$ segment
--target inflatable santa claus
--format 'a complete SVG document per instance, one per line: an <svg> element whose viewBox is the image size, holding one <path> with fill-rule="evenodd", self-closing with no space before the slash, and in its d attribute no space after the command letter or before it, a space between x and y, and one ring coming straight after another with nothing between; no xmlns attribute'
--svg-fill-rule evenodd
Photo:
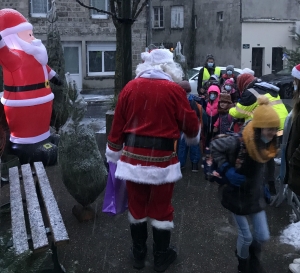
<svg viewBox="0 0 300 273"><path fill-rule="evenodd" d="M57 146L51 142L50 130L50 121L52 110L52 102L54 97L49 84L49 80L55 84L61 85L58 75L47 65L48 57L46 49L42 42L33 36L33 26L28 22L24 16L17 11L12 9L2 9L0 12L0 64L3 68L4 88L4 92L0 102L4 105L4 110L10 133L11 152L19 157L21 164L37 161L41 161L46 165L50 165L55 164L57 156Z"/></svg>

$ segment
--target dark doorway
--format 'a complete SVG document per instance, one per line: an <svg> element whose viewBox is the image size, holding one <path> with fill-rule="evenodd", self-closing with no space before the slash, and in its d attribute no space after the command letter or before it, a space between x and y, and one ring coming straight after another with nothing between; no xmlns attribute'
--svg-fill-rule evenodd
<svg viewBox="0 0 300 273"><path fill-rule="evenodd" d="M279 47L273 47L272 50L272 73L274 74L282 70L283 68L283 59L282 61L283 55L283 48Z"/></svg>
<svg viewBox="0 0 300 273"><path fill-rule="evenodd" d="M261 77L262 76L262 72L263 56L263 52L264 48L252 48L252 69L255 73L256 78L257 77Z"/></svg>

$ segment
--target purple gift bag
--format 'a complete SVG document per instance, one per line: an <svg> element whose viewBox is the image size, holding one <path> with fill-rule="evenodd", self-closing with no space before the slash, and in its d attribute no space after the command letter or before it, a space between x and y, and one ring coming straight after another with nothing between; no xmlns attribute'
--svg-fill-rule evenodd
<svg viewBox="0 0 300 273"><path fill-rule="evenodd" d="M105 194L102 210L102 211L111 215L114 215L122 213L128 208L128 202L126 185L126 181L116 178L115 175L117 165L115 163L109 162L109 170L108 177Z"/></svg>

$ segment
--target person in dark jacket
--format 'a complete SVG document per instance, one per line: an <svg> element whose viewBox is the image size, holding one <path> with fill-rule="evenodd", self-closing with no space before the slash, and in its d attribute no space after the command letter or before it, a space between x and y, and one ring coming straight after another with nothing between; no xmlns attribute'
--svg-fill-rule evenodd
<svg viewBox="0 0 300 273"><path fill-rule="evenodd" d="M229 110L229 114L236 119L244 118L246 120L251 120L254 110L257 106L257 97L261 95L265 95L269 100L272 107L276 112L280 119L280 125L278 129L279 131L283 130L285 120L288 114L288 112L279 95L279 88L273 85L266 82L263 82L256 78L250 74L246 73L239 76L237 80L238 89L242 92L241 97L238 103L234 107ZM270 160L268 164L269 172L268 177L268 181L267 185L272 195L276 195L275 180L275 164L274 160Z"/></svg>
<svg viewBox="0 0 300 273"><path fill-rule="evenodd" d="M266 215L264 209L266 204L264 197L264 184L266 179L267 167L267 162L275 157L277 153L277 137L276 135L280 122L278 115L270 105L267 96L262 96L258 98L258 105L253 114L253 119L247 123L240 137L234 136L230 136L216 139L211 142L210 148L213 159L218 165L220 177L227 177L228 184L222 187L221 200L221 204L233 214L238 230L238 234L236 254L239 262L238 269L239 273L251 272L260 273L266 272L262 267L259 260L262 244L270 238ZM251 234L248 218L252 219L252 223L254 232Z"/></svg>
<svg viewBox="0 0 300 273"><path fill-rule="evenodd" d="M208 54L206 58L205 64L203 66L200 70L198 76L197 93L198 91L199 96L203 96L204 92L205 94L205 90L203 87L206 82L209 81L212 75L216 75L219 79L221 76L221 70L220 68L215 66L215 60L213 55L209 54Z"/></svg>
<svg viewBox="0 0 300 273"><path fill-rule="evenodd" d="M300 93L300 65L298 65L292 69L292 74L294 77L294 104L292 112L292 124L287 143L286 148L286 171L285 182L288 183L290 188L298 195L300 195L300 182L299 178L300 172L300 97L299 99Z"/></svg>
<svg viewBox="0 0 300 273"><path fill-rule="evenodd" d="M188 154L189 154L192 165L192 172L198 172L199 170L199 163L201 156L200 144L190 145L188 145L183 136L183 132L182 131L180 137L178 140L177 150L178 158L180 162L181 169L185 168ZM189 101L191 107L195 112L198 118L199 122L199 127L203 128L203 112L204 110L201 105L197 103L194 99L193 95L189 94L191 93L191 87L189 82L187 81L182 81L178 83L186 92L188 101Z"/></svg>
<svg viewBox="0 0 300 273"><path fill-rule="evenodd" d="M282 163L283 175L284 183L289 185L289 188L293 191L298 195L300 195L300 182L299 178L300 174L300 114L300 63L292 69L292 75L294 78L294 105L292 110L289 116L291 115L290 124L287 123L284 131L283 138L283 144L285 144L284 139L288 136L285 149L285 154L282 158ZM298 258L293 261L289 266L290 271L294 273L300 273L300 259ZM290 130L287 129L290 127Z"/></svg>

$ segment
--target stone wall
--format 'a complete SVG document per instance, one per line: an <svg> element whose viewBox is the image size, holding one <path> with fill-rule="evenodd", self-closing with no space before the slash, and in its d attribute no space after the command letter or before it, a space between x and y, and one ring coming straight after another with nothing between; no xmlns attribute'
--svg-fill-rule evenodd
<svg viewBox="0 0 300 273"><path fill-rule="evenodd" d="M84 86L93 88L99 84L106 88L113 87L113 77L87 77L86 66L85 42L100 41L107 41L116 42L116 30L110 16L106 19L92 19L89 10L81 6L73 0L61 0L56 2L57 13L58 19L56 24L60 32L62 42L82 42L83 46L82 66L83 82ZM30 10L29 1L9 0L0 0L0 9L7 8L12 8L17 10L23 14L34 26L34 35L45 42L49 26L50 25L46 18L34 18L30 16ZM133 69L133 76L137 64L140 62L140 53L145 50L146 44L146 18L145 9L134 23L132 30L132 47Z"/></svg>

